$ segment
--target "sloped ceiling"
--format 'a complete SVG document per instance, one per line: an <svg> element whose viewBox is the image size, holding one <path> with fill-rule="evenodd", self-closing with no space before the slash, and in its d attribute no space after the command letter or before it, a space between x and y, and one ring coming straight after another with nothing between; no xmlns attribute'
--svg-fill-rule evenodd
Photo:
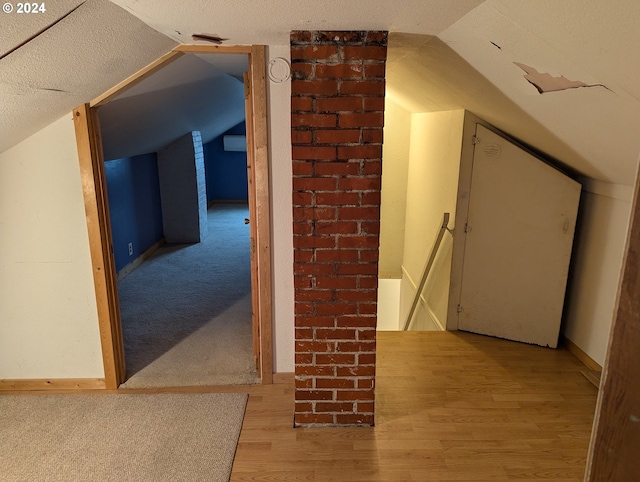
<svg viewBox="0 0 640 482"><path fill-rule="evenodd" d="M192 43L191 35L195 33L215 34L228 39L229 44L251 44L288 45L290 30L355 30L376 29L393 31L412 32L436 35L458 20L473 8L481 4L483 0L347 0L271 0L267 1L245 0L185 0L169 2L159 2L155 0L112 0L149 25L180 43Z"/></svg>
<svg viewBox="0 0 640 482"><path fill-rule="evenodd" d="M549 153L567 161L585 177L617 184L633 184L640 150L640 3L636 0L620 0L613 2L584 2L577 0L522 2L488 0L438 36L508 98L575 152L575 156L566 157L560 148L544 147ZM541 94L525 77L526 73L516 62L547 75L547 79L564 77L572 81L580 81L588 86ZM544 138L522 132L522 138L533 145L550 144Z"/></svg>
<svg viewBox="0 0 640 482"><path fill-rule="evenodd" d="M229 39L226 44L288 44L290 30L381 29L406 34L397 45L405 51L396 52L392 34L389 52L389 90L413 110L426 111L463 106L526 142L560 159L582 175L601 181L630 185L633 181L640 148L640 3L636 0L617 0L613 2L585 2L581 0L485 0L408 0L392 2L385 0L320 1L304 0L272 0L268 2L212 0L190 0L163 2L151 0L58 1L50 19L51 23L69 9L80 7L53 27L0 60L0 101L2 105L0 151L8 148L83 102L88 102L171 49L177 43L192 43L192 33L213 33ZM540 94L514 61L535 69L540 73L606 87L586 87ZM3 39L3 49L11 49L49 24L37 18L27 27L17 15L3 16L3 31L12 32ZM396 62L403 54L413 67Z"/></svg>
<svg viewBox="0 0 640 482"><path fill-rule="evenodd" d="M2 14L3 57L0 61L0 103L2 110L0 121L0 153L84 103L88 102L172 49L176 42L159 33L108 0L89 0L84 2L46 2L47 12L43 14ZM9 37L4 37L5 31L12 33ZM38 35L40 30L54 24ZM10 52L26 40L24 45ZM76 7L76 11L64 16Z"/></svg>
<svg viewBox="0 0 640 482"><path fill-rule="evenodd" d="M208 57L216 57L232 72L248 70L248 60L246 55L211 54L203 56L185 55L100 108L99 113L105 161L157 151L188 132L196 130L201 132L203 144L208 142L245 119L243 82L214 65L215 59L204 60Z"/></svg>
<svg viewBox="0 0 640 482"><path fill-rule="evenodd" d="M414 113L466 109L515 138L555 158L562 167L576 175L580 172L579 168L588 162L555 134L536 120L475 69L449 46L437 37L409 34L392 33L389 37L389 46L387 62L387 95L407 111ZM523 78L516 81L526 83Z"/></svg>
<svg viewBox="0 0 640 482"><path fill-rule="evenodd" d="M0 48L1 56L5 56L10 51L17 48L30 39L48 28L53 24L63 18L85 2L82 0L59 0L54 3L49 4L45 4L46 12L19 16L5 13L3 16L2 29L2 35L0 38Z"/></svg>

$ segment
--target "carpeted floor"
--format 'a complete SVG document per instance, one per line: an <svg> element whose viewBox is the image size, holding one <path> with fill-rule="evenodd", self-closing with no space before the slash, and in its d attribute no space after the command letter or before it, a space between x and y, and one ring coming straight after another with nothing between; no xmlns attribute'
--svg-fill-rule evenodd
<svg viewBox="0 0 640 482"><path fill-rule="evenodd" d="M125 349L127 380L122 388L141 388L175 386L248 384L257 382L252 350L249 227L243 223L248 214L247 205L213 205L208 214L209 235L201 242L193 245L163 246L147 261L119 282L119 293Z"/></svg>
<svg viewBox="0 0 640 482"><path fill-rule="evenodd" d="M0 397L0 479L8 481L119 481L229 481L231 470L248 398L247 394L223 394L153 395L70 395L6 396Z"/></svg>

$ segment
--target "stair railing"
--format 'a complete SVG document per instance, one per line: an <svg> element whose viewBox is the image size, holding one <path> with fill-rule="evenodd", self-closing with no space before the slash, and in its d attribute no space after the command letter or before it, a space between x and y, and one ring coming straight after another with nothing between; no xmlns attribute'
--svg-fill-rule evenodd
<svg viewBox="0 0 640 482"><path fill-rule="evenodd" d="M434 262L445 232L448 231L453 235L453 231L448 228L450 213L444 213L442 224L440 228L426 265L418 288L404 326L404 331L407 331L410 325L429 274Z"/></svg>

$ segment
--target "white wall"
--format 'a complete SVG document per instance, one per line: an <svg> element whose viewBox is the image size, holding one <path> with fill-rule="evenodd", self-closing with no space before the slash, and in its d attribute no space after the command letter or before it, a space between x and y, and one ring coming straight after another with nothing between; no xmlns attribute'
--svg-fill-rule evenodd
<svg viewBox="0 0 640 482"><path fill-rule="evenodd" d="M581 221L577 228L572 276L569 282L564 335L568 338L600 365L603 366L614 312L630 214L632 187L590 182L584 187L593 192L583 191L581 202Z"/></svg>
<svg viewBox="0 0 640 482"><path fill-rule="evenodd" d="M70 114L0 155L0 378L9 379L36 378L104 378L95 298L76 144L72 118ZM268 105L271 170L273 272L273 314L274 372L291 372L294 368L294 317L292 203L291 193L292 165L290 134L290 82L278 84L268 81ZM290 58L290 45L269 46L269 60L276 57Z"/></svg>
<svg viewBox="0 0 640 482"><path fill-rule="evenodd" d="M389 278L379 278L378 283L377 310L377 322L376 329L379 331L396 331L404 329L400 322L400 310L399 306L401 279Z"/></svg>
<svg viewBox="0 0 640 482"><path fill-rule="evenodd" d="M400 307L400 320L404 323L422 276L426 262L441 225L444 211L451 213L450 228L454 226L464 117L464 110L413 114L411 121L410 159L408 173L404 245ZM424 291L427 303L415 314L415 329L436 329L433 325L434 317L444 326L446 321L452 242L450 234L445 233L442 246Z"/></svg>
<svg viewBox="0 0 640 482"><path fill-rule="evenodd" d="M408 171L411 129L411 114L394 101L392 96L387 95L385 102L385 116L383 154L383 170L382 174L380 236L379 269L379 277L400 279L402 275L402 263L404 244L404 233Z"/></svg>
<svg viewBox="0 0 640 482"><path fill-rule="evenodd" d="M0 155L0 378L103 378L103 371L86 226L73 125L70 114ZM630 209L630 198L616 193L631 191L624 188L604 190L605 194L586 193L583 198L585 216L576 253L577 263L571 286L565 334L598 363L603 363L613 311ZM291 372L294 367L294 328L290 121L290 82L278 84L268 81L270 133L273 259L273 306L274 366L276 372ZM407 255L406 272L417 284L444 209L454 211L449 200L429 217L412 208L407 218L408 239L421 240L403 248ZM419 149L436 147L442 143L428 142L430 119L448 118L452 128L443 128L437 139L447 138L455 144L461 135L454 126L462 126L462 110L449 113L413 114L411 122L413 131L412 159L424 159ZM417 183L421 164L417 163L409 173L412 197L434 196L445 187L440 181L429 189L425 183ZM458 168L459 160L453 163L454 153L438 155L431 179L442 179L445 174L437 171ZM289 58L289 45L269 47L269 59L279 57ZM407 295L412 296L405 277L405 311ZM412 204L418 207L430 201L426 199ZM387 162L382 184L389 171ZM392 141L386 132L385 144ZM388 103L392 112L395 105Z"/></svg>
<svg viewBox="0 0 640 482"><path fill-rule="evenodd" d="M293 273L292 178L291 130L291 105L290 101L291 91L291 82L276 83L268 80L269 137L271 170L272 231L273 275L273 330L274 372L292 372L294 368L294 296ZM279 57L290 59L290 45L280 45L268 47L268 60Z"/></svg>
<svg viewBox="0 0 640 482"><path fill-rule="evenodd" d="M72 116L68 114L0 155L0 379L57 378L104 378L94 289L77 151Z"/></svg>

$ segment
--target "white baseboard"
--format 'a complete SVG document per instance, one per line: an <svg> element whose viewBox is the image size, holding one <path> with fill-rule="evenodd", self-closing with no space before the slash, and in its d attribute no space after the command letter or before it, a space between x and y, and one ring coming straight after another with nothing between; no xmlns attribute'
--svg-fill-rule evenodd
<svg viewBox="0 0 640 482"><path fill-rule="evenodd" d="M440 331L446 331L441 321L435 313L432 308L423 294L420 294L420 302L425 308L426 313ZM406 278L412 288L413 292L413 296L414 298L417 291L417 286L416 284L408 273L404 266L402 268L403 278Z"/></svg>
<svg viewBox="0 0 640 482"><path fill-rule="evenodd" d="M443 325L438 317L432 309L430 305L425 301L424 301L424 305L426 308L427 312L434 324L438 327L440 331L446 331ZM424 300L424 298L425 297L421 297L421 300Z"/></svg>

